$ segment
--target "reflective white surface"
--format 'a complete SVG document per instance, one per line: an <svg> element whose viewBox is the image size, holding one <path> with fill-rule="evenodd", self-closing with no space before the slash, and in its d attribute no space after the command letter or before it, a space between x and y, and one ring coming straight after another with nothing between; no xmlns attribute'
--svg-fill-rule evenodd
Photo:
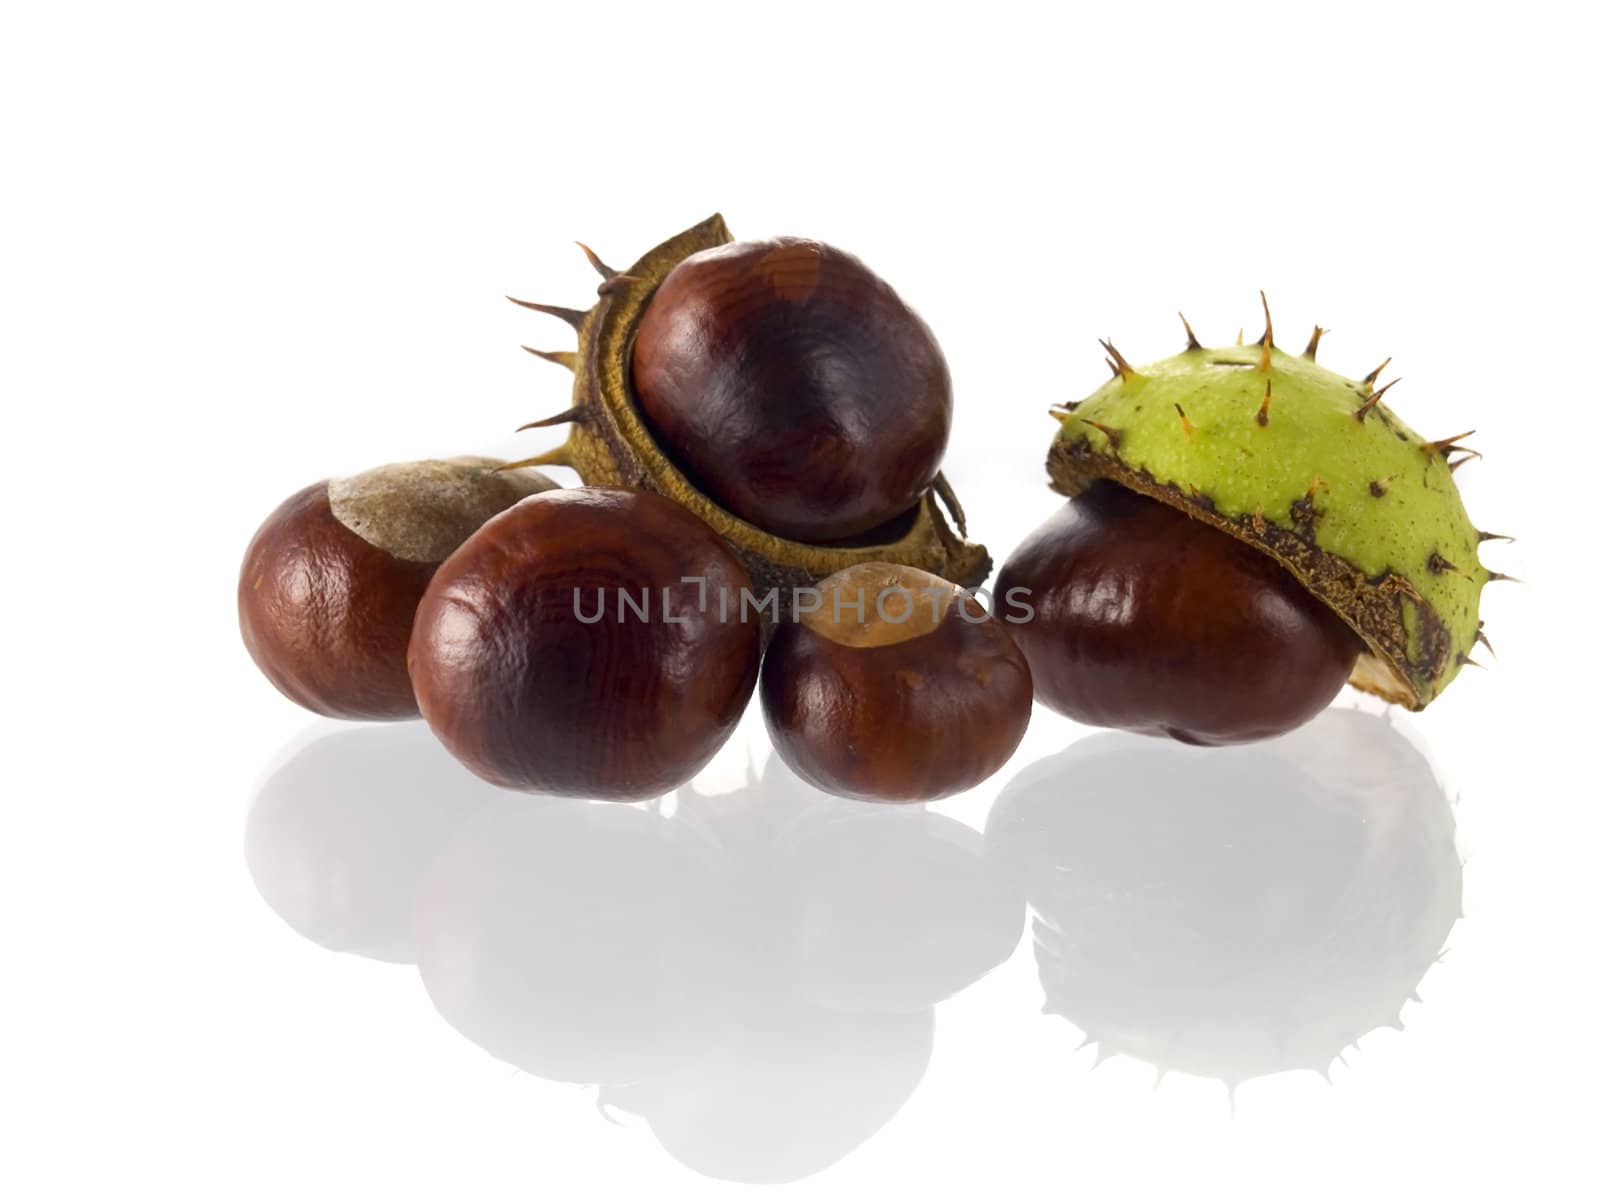
<svg viewBox="0 0 1600 1200"><path fill-rule="evenodd" d="M933 1047L936 1005L1008 958L1022 930L1024 901L1013 874L986 852L981 834L949 817L917 808L877 809L816 794L773 760L736 791L706 797L686 789L664 805L628 806L567 800L480 797L464 778L449 787L423 770L390 776L379 764L434 754L425 731L412 727L334 733L303 748L264 785L253 806L245 848L258 889L292 926L327 947L414 962L438 1014L467 1040L532 1076L592 1087L601 1113L635 1115L674 1158L711 1176L764 1183L798 1178L841 1159L893 1117L923 1078ZM369 792L375 778L396 787Z"/></svg>
<svg viewBox="0 0 1600 1200"><path fill-rule="evenodd" d="M893 6L312 6L41 4L7 13L1 44L0 392L6 403L3 780L0 1196L722 1196L764 1180L795 1196L1592 1195L1596 1106L1592 376L1597 238L1588 17L1538 0L1511 13L1398 6ZM1528 581L1491 588L1483 608L1497 652L1421 715L1339 712L1259 750L1202 752L1092 732L1040 711L1014 761L978 791L922 811L865 809L809 794L774 765L756 712L693 789L645 806L607 807L495 793L453 764L418 726L336 728L293 709L256 674L238 642L233 594L242 546L271 507L310 481L412 456L540 451L552 431L509 432L568 406L569 377L516 347L568 348L571 332L500 297L583 305L596 284L572 237L619 265L719 207L740 236L815 235L860 254L929 320L949 358L958 404L947 473L997 561L1055 508L1042 473L1050 406L1100 382L1102 335L1139 363L1181 347L1178 307L1208 343L1255 336L1263 287L1283 343L1328 325L1319 360L1356 377L1392 353L1397 412L1431 437L1473 428L1484 455L1456 475L1476 524L1520 539L1484 548L1490 565Z"/></svg>
<svg viewBox="0 0 1600 1200"><path fill-rule="evenodd" d="M1227 1084L1301 1068L1323 1073L1377 1029L1402 1030L1402 1009L1441 954L1460 912L1462 876L1452 806L1423 751L1384 715L1338 708L1287 738L1248 750L1206 751L1129 735L1100 733L1030 765L1001 790L984 833L934 810L866 806L817 794L772 757L731 790L708 795L691 787L648 807L496 794L451 765L419 725L334 729L298 746L256 793L246 829L245 855L260 895L297 932L328 949L414 965L440 1017L472 1044L530 1076L588 1088L599 1116L637 1119L673 1159L710 1178L763 1183L796 1180L840 1161L890 1122L922 1083L935 1047L936 1009L1012 956L1031 904L1034 960L1047 1014L1062 1016L1099 1050Z"/></svg>
<svg viewBox="0 0 1600 1200"><path fill-rule="evenodd" d="M1314 1194L1347 1190L1381 1167L1391 1181L1543 1178L1560 1194L1586 1121L1587 1050L1575 1038L1584 970L1554 945L1571 931L1572 847L1527 833L1527 816L1552 811L1531 791L1520 810L1469 787L1461 800L1418 721L1348 700L1295 735L1251 749L1202 750L1114 733L1086 733L1041 713L1016 761L983 792L926 809L866 807L815 794L772 759L753 719L695 786L649 805L607 805L496 792L448 760L419 724L349 727L318 721L291 738L236 801L76 833L80 910L39 913L31 959L71 986L30 988L13 1030L47 1029L50 1039L20 1040L29 1077L44 1082L19 1117L64 1193L87 1192L114 1167L199 1195L224 1182L244 1194L336 1191L520 1193L550 1183L589 1194L701 1194L731 1181L792 1184L802 1195L990 1187L1041 1196L1076 1179L1152 1193L1229 1171L1246 1193L1270 1194L1283 1178ZM84 930L82 954L36 933ZM104 1155L82 1155L74 1130L90 1130ZM1457 848L1488 842L1465 869Z"/></svg>

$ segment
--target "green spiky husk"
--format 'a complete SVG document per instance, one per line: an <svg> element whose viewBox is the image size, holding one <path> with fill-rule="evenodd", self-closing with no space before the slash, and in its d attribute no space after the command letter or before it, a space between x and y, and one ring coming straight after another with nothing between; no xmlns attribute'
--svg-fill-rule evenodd
<svg viewBox="0 0 1600 1200"><path fill-rule="evenodd" d="M1110 381L1064 415L1046 462L1054 488L1070 497L1103 477L1167 503L1272 555L1359 634L1367 646L1352 672L1351 684L1414 710L1429 704L1460 671L1478 634L1479 593L1491 574L1478 560L1479 535L1468 518L1451 473L1447 447L1426 442L1380 401L1372 403L1372 384L1345 378L1307 358L1266 345L1191 349L1138 370L1121 367Z"/></svg>

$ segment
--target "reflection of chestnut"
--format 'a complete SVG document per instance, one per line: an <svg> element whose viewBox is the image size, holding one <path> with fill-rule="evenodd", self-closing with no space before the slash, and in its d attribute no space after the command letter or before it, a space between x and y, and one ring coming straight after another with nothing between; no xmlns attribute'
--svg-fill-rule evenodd
<svg viewBox="0 0 1600 1200"><path fill-rule="evenodd" d="M692 778L734 730L753 690L760 653L759 622L742 620L748 575L723 541L687 509L653 494L608 488L579 488L536 495L489 522L440 568L418 609L410 652L411 674L423 715L446 746L471 769L500 786L605 799L633 800L657 796Z"/></svg>
<svg viewBox="0 0 1600 1200"><path fill-rule="evenodd" d="M532 808L491 810L448 843L427 872L416 902L417 964L430 999L448 1024L496 1057L543 1078L588 1084L619 1084L659 1076L698 1054L719 1026L702 1001L707 934L726 907L702 850L691 835L647 808L557 800Z"/></svg>
<svg viewBox="0 0 1600 1200"><path fill-rule="evenodd" d="M431 1002L453 1028L489 1053L543 1078L598 1086L600 1111L637 1113L671 1155L704 1175L776 1183L824 1170L872 1136L901 1108L927 1069L935 1027L934 1005L980 977L1014 949L1024 911L1017 864L989 856L977 831L924 808L868 806L825 796L772 758L738 790L708 794L685 786L662 808L511 795L472 779L417 725L341 730L298 751L264 785L251 812L246 854L262 896L299 931L329 946L416 963Z"/></svg>
<svg viewBox="0 0 1600 1200"><path fill-rule="evenodd" d="M1361 643L1330 609L1308 593L1283 567L1241 541L1191 519L1176 509L1105 482L1072 500L1022 544L1001 571L995 590L1013 635L1029 661L1039 700L1072 719L1203 744L1232 744L1281 734L1310 719L1331 701L1349 675Z"/></svg>
<svg viewBox="0 0 1600 1200"><path fill-rule="evenodd" d="M779 627L769 647L760 687L766 720L777 751L798 775L824 790L857 798L896 801L929 800L963 791L988 777L1009 759L1027 727L1033 695L1028 665L1002 625L990 617L975 598L957 586L920 570L873 562L835 573L819 585L818 607Z"/></svg>
<svg viewBox="0 0 1600 1200"><path fill-rule="evenodd" d="M746 1007L718 1045L682 1074L629 1089L606 1089L601 1100L645 1117L663 1149L676 1160L711 1179L750 1184L779 1184L797 1181L836 1164L873 1136L899 1112L921 1081L931 1060L936 1022L932 1008L887 1014L818 1010L783 994L746 998L735 990L734 1001ZM748 1011L757 998L761 1011Z"/></svg>
<svg viewBox="0 0 1600 1200"><path fill-rule="evenodd" d="M988 847L1026 890L1046 1011L1064 1016L1109 1053L1230 1082L1294 1068L1326 1071L1332 1058L1377 1027L1401 1025L1401 1009L1437 958L1460 913L1462 877L1452 806L1425 754L1382 716L1335 708L1281 739L1223 752L1120 734L1096 734L1022 771L1006 784L989 817Z"/></svg>
<svg viewBox="0 0 1600 1200"><path fill-rule="evenodd" d="M529 495L556 485L534 471L499 471L497 459L460 458L388 465L352 477L316 483L287 499L261 526L247 549L238 586L239 619L246 648L262 671L286 696L311 710L328 716L373 719L415 717L418 711L407 672L406 651L416 606L437 566L489 517Z"/></svg>
<svg viewBox="0 0 1600 1200"><path fill-rule="evenodd" d="M632 378L642 412L673 458L712 498L739 517L781 536L812 542L838 540L870 529L908 511L933 482L948 439L953 407L948 369L932 333L889 286L854 257L820 242L785 237L774 241L732 243L692 255L672 270L647 306L633 347Z"/></svg>
<svg viewBox="0 0 1600 1200"><path fill-rule="evenodd" d="M498 791L464 771L419 723L329 727L323 723L314 739L298 745L262 783L251 806L244 836L247 867L262 898L296 932L323 947L391 962L414 962L413 909L418 883L443 844L478 813L500 801L526 807L527 798Z"/></svg>
<svg viewBox="0 0 1600 1200"><path fill-rule="evenodd" d="M1014 873L987 853L981 833L946 815L918 807L869 806L834 800L781 838L768 876L776 886L795 993L824 1007L859 1012L907 1012L934 1005L962 991L1010 957L1022 934L1025 909L1021 886ZM768 768L769 780L781 763Z"/></svg>

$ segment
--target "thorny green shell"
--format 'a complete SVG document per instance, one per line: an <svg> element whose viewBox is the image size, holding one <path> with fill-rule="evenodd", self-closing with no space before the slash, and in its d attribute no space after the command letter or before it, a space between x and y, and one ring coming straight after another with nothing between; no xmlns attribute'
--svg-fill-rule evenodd
<svg viewBox="0 0 1600 1200"><path fill-rule="evenodd" d="M1108 478L1180 509L1268 553L1345 620L1367 643L1349 679L1354 686L1415 710L1425 707L1457 675L1481 635L1478 608L1482 586L1498 576L1480 564L1478 546L1488 536L1473 528L1453 481L1451 454L1476 454L1456 444L1467 434L1430 442L1407 427L1383 402L1375 371L1363 380L1350 380L1315 363L1319 328L1304 354L1287 353L1273 344L1269 313L1267 331L1256 345L1206 349L1192 335L1184 353L1135 370L1108 344L1113 378L1086 399L1056 414L1062 424L1046 461L1054 489L1075 496L1096 479Z"/></svg>
<svg viewBox="0 0 1600 1200"><path fill-rule="evenodd" d="M776 587L786 607L794 587L809 586L843 568L860 563L882 561L921 568L966 587L977 587L992 566L984 546L967 541L963 510L941 474L913 511L891 523L880 538L867 534L839 544L812 545L781 538L733 515L702 494L668 457L644 423L632 392L629 367L636 328L654 291L676 265L690 255L734 240L720 215L715 215L652 249L624 272L614 271L579 243L602 278L597 304L585 311L515 300L520 305L564 319L579 332L577 352L526 350L575 371L571 409L523 429L571 423L571 431L564 445L511 466L557 465L573 467L586 484L638 488L660 493L690 509L726 539L749 572L759 594ZM950 512L957 529L951 529L935 498Z"/></svg>

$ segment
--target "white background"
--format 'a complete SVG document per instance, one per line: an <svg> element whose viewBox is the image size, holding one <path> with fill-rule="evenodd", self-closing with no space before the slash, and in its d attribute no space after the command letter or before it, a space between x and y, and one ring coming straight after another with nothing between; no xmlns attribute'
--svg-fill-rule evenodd
<svg viewBox="0 0 1600 1200"><path fill-rule="evenodd" d="M1456 795L1467 913L1397 1030L1377 1030L1325 1081L1305 1070L1224 1086L1115 1057L1094 1072L1070 1021L1045 1015L1029 937L1004 966L941 1006L926 1076L858 1150L793 1187L796 1195L1414 1194L1421 1190L1593 1194L1594 1052L1593 516L1595 275L1593 28L1580 5L960 5L278 5L11 5L0 26L0 376L4 390L6 833L0 844L7 983L0 995L0 1191L12 1196L713 1195L738 1191L673 1157L638 1117L601 1118L593 1091L515 1071L441 1021L412 968L326 950L297 934L258 893L240 847L260 781L304 738L324 732L256 675L238 642L232 589L245 540L277 501L312 480L410 456L536 450L552 439L508 430L564 406L567 377L516 348L571 344L565 326L506 304L503 293L582 306L595 282L571 240L582 237L617 266L715 210L741 235L809 234L859 253L923 313L942 339L958 389L957 426L946 470L997 558L1054 509L1042 469L1051 405L1099 384L1102 335L1142 362L1181 346L1180 306L1207 342L1260 331L1256 289L1266 289L1285 345L1327 324L1321 361L1356 376L1393 353L1394 408L1429 436L1474 428L1485 457L1456 476L1479 526L1521 536L1486 548L1488 562L1529 582L1490 589L1483 608L1499 657L1404 726ZM869 1047L829 1093L733 1055L684 1087L725 1091L693 1134L712 1164L754 1153L730 1113L768 1114L797 1146L876 1069ZM328 877L340 852L383 862L360 822L325 857L315 821L276 850L287 894L360 908L360 880ZM1041 711L1014 762L985 788L940 809L977 828L1005 780L1086 732ZM756 720L703 785L724 790L767 751ZM743 958L723 952L699 967L705 995L740 993ZM628 988L628 967L594 946L578 989ZM353 787L418 785L356 755L341 764ZM439 762L439 790L407 801L443 811L474 787ZM773 1022L766 1051L803 1076L809 1054ZM758 908L769 880L752 870L745 899Z"/></svg>

